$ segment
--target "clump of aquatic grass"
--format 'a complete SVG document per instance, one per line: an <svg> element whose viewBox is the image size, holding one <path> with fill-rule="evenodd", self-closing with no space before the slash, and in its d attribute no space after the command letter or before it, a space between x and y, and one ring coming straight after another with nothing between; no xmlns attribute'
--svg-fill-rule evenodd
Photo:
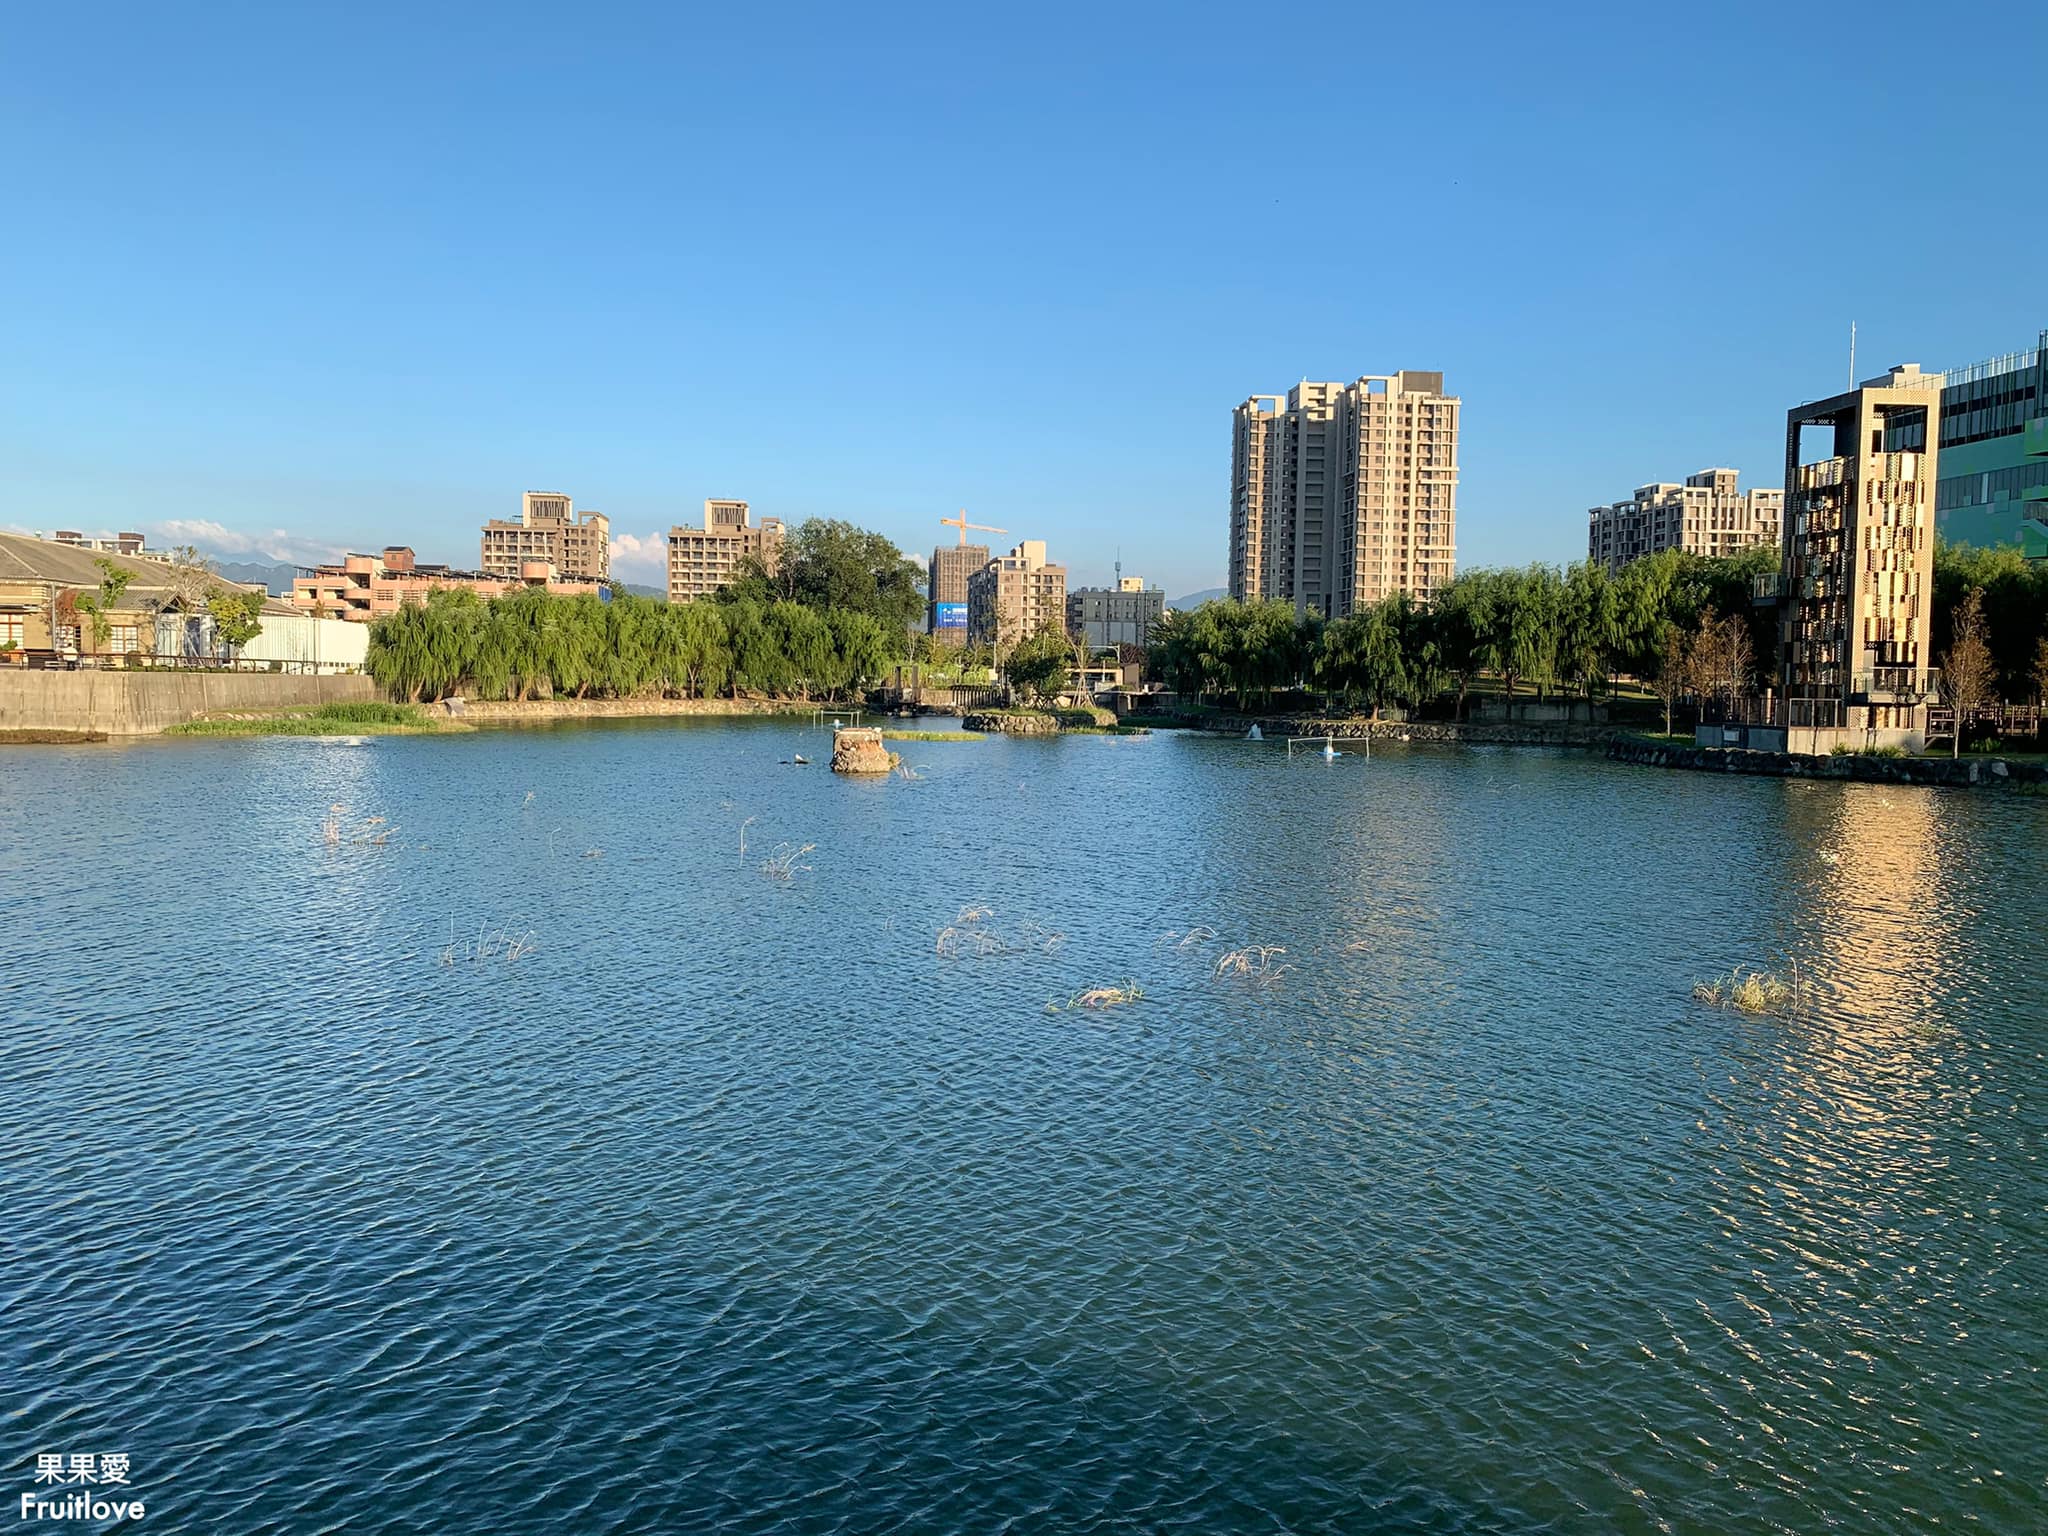
<svg viewBox="0 0 2048 1536"><path fill-rule="evenodd" d="M741 823L739 830L739 861L744 864L747 853L747 829L758 817L750 816Z"/></svg>
<svg viewBox="0 0 2048 1536"><path fill-rule="evenodd" d="M440 955L440 962L445 968L459 964L479 964L495 960L511 963L533 952L537 944L533 930L515 931L503 926L494 929L481 924L474 940L457 940L450 918L450 938Z"/></svg>
<svg viewBox="0 0 2048 1536"><path fill-rule="evenodd" d="M1019 924L1009 944L1010 950L1052 953L1064 943L1064 932L1048 928L1028 918Z"/></svg>
<svg viewBox="0 0 2048 1536"><path fill-rule="evenodd" d="M1216 978L1243 977L1262 982L1272 980L1292 968L1286 964L1274 964L1274 957L1287 954L1285 947L1270 945L1251 945L1229 951L1218 959L1213 973Z"/></svg>
<svg viewBox="0 0 2048 1536"><path fill-rule="evenodd" d="M1016 953L1053 953L1064 943L1064 933L1029 919L1022 920L1008 934L986 925L994 914L989 907L970 904L961 908L953 922L940 930L935 943L936 952L945 959Z"/></svg>
<svg viewBox="0 0 2048 1536"><path fill-rule="evenodd" d="M795 873L807 872L813 867L800 861L804 856L815 850L816 845L809 843L798 845L783 843L761 864L761 871L768 877L787 881L792 879Z"/></svg>
<svg viewBox="0 0 2048 1536"><path fill-rule="evenodd" d="M1807 1001L1810 985L1801 980L1794 965L1788 978L1775 973L1737 968L1726 975L1695 984L1692 994L1695 999L1706 1004L1755 1016L1790 1012Z"/></svg>
<svg viewBox="0 0 2048 1536"><path fill-rule="evenodd" d="M946 958L960 958L1001 952L1002 944L997 935L987 930L967 925L949 925L938 932L935 948L939 955Z"/></svg>
<svg viewBox="0 0 2048 1536"><path fill-rule="evenodd" d="M398 828L386 825L386 818L380 815L367 818L351 829L345 824L347 806L337 803L330 806L328 815L321 824L323 843L330 848L338 847L345 841L357 846L386 846Z"/></svg>
<svg viewBox="0 0 2048 1536"><path fill-rule="evenodd" d="M1215 938L1215 930L1202 925L1195 925L1183 934L1176 930L1169 930L1160 942L1179 950L1190 949Z"/></svg>
<svg viewBox="0 0 2048 1536"><path fill-rule="evenodd" d="M1142 988L1132 980L1127 979L1123 984L1116 986L1101 986L1085 989L1076 993L1063 1004L1055 1000L1048 1003L1046 1011L1054 1013L1074 1009L1104 1009L1132 1004L1142 1000L1145 995Z"/></svg>
<svg viewBox="0 0 2048 1536"><path fill-rule="evenodd" d="M921 774L908 764L898 760L892 771L897 778L909 780L917 780L921 778Z"/></svg>

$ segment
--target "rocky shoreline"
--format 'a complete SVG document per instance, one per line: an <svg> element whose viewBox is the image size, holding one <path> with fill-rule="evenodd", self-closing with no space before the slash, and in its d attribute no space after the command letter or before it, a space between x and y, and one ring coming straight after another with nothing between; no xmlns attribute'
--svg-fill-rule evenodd
<svg viewBox="0 0 2048 1536"><path fill-rule="evenodd" d="M1653 743L1637 740L1616 740L1607 747L1609 760L1650 767L1759 776L1791 777L1931 787L2005 787L2034 793L2048 783L2048 763L1974 758L1883 757L1849 754L1827 756Z"/></svg>
<svg viewBox="0 0 2048 1536"><path fill-rule="evenodd" d="M1628 737L1628 731L1606 725L1514 723L1419 722L1361 717L1212 716L1168 716L1165 723L1241 737L1255 725L1269 738L1329 736L1339 740L1409 741L1422 743L1464 745L1474 744L1596 748ZM1128 723L1148 724L1144 715L1133 715Z"/></svg>

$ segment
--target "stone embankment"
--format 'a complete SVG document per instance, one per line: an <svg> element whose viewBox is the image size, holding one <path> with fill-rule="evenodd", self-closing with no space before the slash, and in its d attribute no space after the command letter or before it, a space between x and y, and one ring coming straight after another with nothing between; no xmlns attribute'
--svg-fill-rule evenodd
<svg viewBox="0 0 2048 1536"><path fill-rule="evenodd" d="M1028 736L1057 734L1060 729L1059 721L1050 715L1010 711L975 711L962 716L962 728L967 731Z"/></svg>
<svg viewBox="0 0 2048 1536"><path fill-rule="evenodd" d="M1417 722L1361 717L1207 716L1168 714L1165 723L1242 736L1256 723L1266 738L1330 736L1340 740L1409 741L1421 743L1596 747L1624 737L1626 732L1604 725L1505 722ZM1129 723L1145 724L1148 718L1141 714L1129 717Z"/></svg>
<svg viewBox="0 0 2048 1536"><path fill-rule="evenodd" d="M2048 782L2048 764L2000 759L1893 757L1847 754L1827 756L1667 744L1624 739L1612 742L1606 751L1609 759L1643 766L1757 776L1795 777L1871 783L1939 787L2012 787L2035 791Z"/></svg>

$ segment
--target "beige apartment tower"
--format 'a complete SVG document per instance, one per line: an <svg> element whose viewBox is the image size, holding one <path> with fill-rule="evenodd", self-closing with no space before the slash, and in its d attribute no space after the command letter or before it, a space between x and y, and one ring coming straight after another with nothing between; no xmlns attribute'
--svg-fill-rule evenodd
<svg viewBox="0 0 2048 1536"><path fill-rule="evenodd" d="M1930 636L1938 442L1942 379L1909 363L1845 393L1788 412L1783 563L1777 589L1780 623L1780 682L1791 751L1824 751L1843 740L1916 749L1925 742L1925 706L1935 689ZM1818 430L1820 457L1802 463L1803 435Z"/></svg>
<svg viewBox="0 0 2048 1536"><path fill-rule="evenodd" d="M1441 372L1405 371L1386 376L1365 376L1350 384L1302 382L1284 396L1252 396L1234 411L1229 579L1229 595L1240 600L1279 599L1333 617L1343 617L1399 591L1426 602L1454 573L1460 399L1445 394Z"/></svg>
<svg viewBox="0 0 2048 1536"><path fill-rule="evenodd" d="M781 519L767 518L755 526L746 500L707 499L704 504L703 528L672 527L668 536L668 600L673 603L689 602L712 594L731 582L735 565L743 557L752 556L772 570L778 564L785 531Z"/></svg>
<svg viewBox="0 0 2048 1536"><path fill-rule="evenodd" d="M1006 555L995 557L970 576L968 584L968 638L975 644L1011 645L1049 626L1063 632L1066 610L1066 569L1047 562L1045 541L1027 539Z"/></svg>
<svg viewBox="0 0 2048 1536"><path fill-rule="evenodd" d="M1781 541L1784 494L1782 488L1739 491L1737 470L1711 467L1688 476L1682 484L1661 482L1637 488L1632 499L1589 510L1588 558L1615 571L1638 558L1672 548L1705 556L1728 556L1758 545L1777 547Z"/></svg>
<svg viewBox="0 0 2048 1536"><path fill-rule="evenodd" d="M489 520L482 527L480 569L488 575L516 581L533 561L548 561L560 576L573 580L603 583L609 581L609 520L602 513L588 512L578 518L571 498L559 492L528 492L523 495L520 521Z"/></svg>

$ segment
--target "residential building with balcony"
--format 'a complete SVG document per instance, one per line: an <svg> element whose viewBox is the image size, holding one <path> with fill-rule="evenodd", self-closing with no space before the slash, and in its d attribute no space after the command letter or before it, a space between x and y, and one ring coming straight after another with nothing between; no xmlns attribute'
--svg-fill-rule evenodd
<svg viewBox="0 0 2048 1536"><path fill-rule="evenodd" d="M1048 562L1044 540L1025 540L1006 555L994 557L969 577L968 588L968 633L971 643L1009 646L1048 627L1063 631L1066 614L1066 569Z"/></svg>
<svg viewBox="0 0 2048 1536"><path fill-rule="evenodd" d="M668 534L668 600L672 603L690 602L711 595L731 582L735 567L742 558L753 557L773 571L779 563L785 532L781 519L765 518L757 525L753 522L749 505L745 500L706 499L703 528L674 526Z"/></svg>
<svg viewBox="0 0 2048 1536"><path fill-rule="evenodd" d="M535 561L549 563L564 580L604 583L609 582L609 518L598 512L575 513L572 498L559 492L524 492L521 519L516 522L493 519L482 526L480 569L484 574L515 581L522 580L528 567Z"/></svg>
<svg viewBox="0 0 2048 1536"><path fill-rule="evenodd" d="M1728 556L1756 546L1778 547L1782 541L1783 489L1739 490L1736 470L1712 467L1687 476L1683 484L1661 482L1639 487L1629 500L1589 510L1588 557L1615 572L1635 559L1671 548L1705 556Z"/></svg>
<svg viewBox="0 0 2048 1536"><path fill-rule="evenodd" d="M1455 523L1461 400L1445 394L1442 372L1405 371L1343 383L1303 381L1284 396L1252 396L1234 410L1228 592L1238 600L1280 599L1333 618L1345 616L1400 591L1424 602L1451 579L1455 564Z"/></svg>
<svg viewBox="0 0 2048 1536"><path fill-rule="evenodd" d="M297 570L289 602L299 611L367 623L408 603L423 603L436 588L465 588L488 600L527 587L561 595L594 594L608 599L609 587L602 582L562 578L548 560L528 559L514 574L457 570L441 564L420 564L409 547L388 545L380 554L347 554L340 562Z"/></svg>
<svg viewBox="0 0 2048 1536"><path fill-rule="evenodd" d="M1115 588L1094 587L1075 589L1066 599L1066 624L1069 632L1081 638L1092 651L1124 645L1147 646L1152 627L1165 614L1164 590L1145 587L1141 578L1118 577Z"/></svg>
<svg viewBox="0 0 2048 1536"><path fill-rule="evenodd" d="M1779 713L1791 750L1825 752L1835 744L1896 745L1915 751L1924 743L1927 705L1938 684L1931 653L1932 571L1940 449L1928 427L1938 418L1943 398L1943 378L1908 363L1842 394L1788 411L1781 573L1759 582L1759 597L1776 601L1779 618Z"/></svg>

